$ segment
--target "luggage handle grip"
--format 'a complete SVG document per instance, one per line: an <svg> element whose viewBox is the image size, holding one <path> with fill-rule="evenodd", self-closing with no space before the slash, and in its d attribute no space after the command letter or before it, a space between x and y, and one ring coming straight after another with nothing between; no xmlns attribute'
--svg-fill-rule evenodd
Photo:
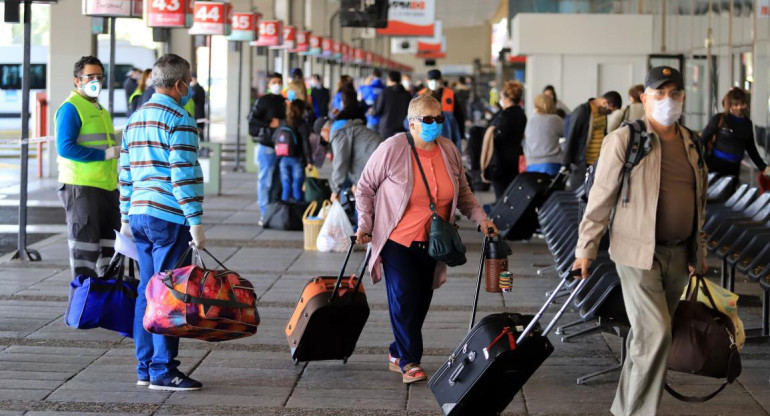
<svg viewBox="0 0 770 416"><path fill-rule="evenodd" d="M535 326L566 283L574 277L579 275L580 269L571 271L562 279L541 308L535 315L525 329L521 333L517 339L515 344L519 345L527 338ZM577 294L580 291L587 281L587 279L582 279L578 286L570 295L560 310L552 320L542 334L544 336L548 336L547 335Z"/></svg>
<svg viewBox="0 0 770 416"><path fill-rule="evenodd" d="M349 238L351 243L350 244L347 252L341 269L339 273L332 292L329 298L328 302L330 303L337 297L341 283L351 255L356 244L357 239L355 235L351 235ZM372 249L369 248L366 255L364 265L364 269L367 262ZM358 281L355 290L357 291L363 274L362 272L360 277L358 275Z"/></svg>
<svg viewBox="0 0 770 416"><path fill-rule="evenodd" d="M448 380L449 384L449 385L453 387L456 383L457 380L465 368L465 361L467 360L463 360L463 361L455 370L450 376Z"/></svg>

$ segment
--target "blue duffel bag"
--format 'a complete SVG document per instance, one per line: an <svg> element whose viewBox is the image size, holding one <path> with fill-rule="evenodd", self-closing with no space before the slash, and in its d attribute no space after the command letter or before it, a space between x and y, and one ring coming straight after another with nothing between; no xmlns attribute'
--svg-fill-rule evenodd
<svg viewBox="0 0 770 416"><path fill-rule="evenodd" d="M134 312L137 293L138 282L134 277L134 262L129 259L129 275L124 277L124 265L125 257L121 254L116 253L112 259L105 275L100 278L96 278L80 275L73 279L70 285L69 301L67 311L64 317L67 326L80 329L88 329L100 327L116 331L125 336L132 337L133 333Z"/></svg>

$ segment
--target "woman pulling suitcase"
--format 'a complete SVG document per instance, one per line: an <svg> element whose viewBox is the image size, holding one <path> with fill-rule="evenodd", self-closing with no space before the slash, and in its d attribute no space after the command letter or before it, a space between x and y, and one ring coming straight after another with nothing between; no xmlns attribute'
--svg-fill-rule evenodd
<svg viewBox="0 0 770 416"><path fill-rule="evenodd" d="M454 143L440 136L443 119L440 103L428 94L411 100L408 111L409 133L395 135L381 144L369 159L357 187L356 198L359 215L357 238L358 243L372 242L372 255L368 267L374 283L378 282L384 274L394 341L390 344L389 369L402 374L403 383L411 383L428 379L420 364L423 348L421 330L431 302L433 290L445 282L447 265L432 258L428 252L429 230L434 210L445 221L453 221L456 208L479 226L489 236L496 236L497 230L476 200L467 182L460 155Z"/></svg>

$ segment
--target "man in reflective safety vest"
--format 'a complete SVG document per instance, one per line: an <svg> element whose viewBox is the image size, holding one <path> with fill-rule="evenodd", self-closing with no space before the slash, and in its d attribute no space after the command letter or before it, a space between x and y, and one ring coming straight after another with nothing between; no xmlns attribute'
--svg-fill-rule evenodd
<svg viewBox="0 0 770 416"><path fill-rule="evenodd" d="M461 105L456 105L454 92L451 88L443 86L443 83L441 71L435 69L428 71L427 88L424 88L418 92L418 95L430 94L441 103L441 109L445 119L441 136L445 137L453 141L461 151L461 143L462 137L458 123L465 120L464 112Z"/></svg>
<svg viewBox="0 0 770 416"><path fill-rule="evenodd" d="M110 114L97 101L104 79L104 67L97 57L83 56L74 66L74 83L76 88L58 109L55 118L55 130L58 156L60 189L58 193L66 211L70 263L73 276L82 275L97 277L103 275L114 252L114 230L120 229L119 195L117 188L117 159L121 150L114 138L114 130Z"/></svg>

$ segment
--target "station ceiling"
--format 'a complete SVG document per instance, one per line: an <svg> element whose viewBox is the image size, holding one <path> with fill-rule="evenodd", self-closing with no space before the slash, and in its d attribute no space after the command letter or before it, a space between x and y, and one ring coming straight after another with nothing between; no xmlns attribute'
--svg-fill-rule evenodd
<svg viewBox="0 0 770 416"><path fill-rule="evenodd" d="M438 20L442 20L444 27L464 27L481 25L489 21L497 11L500 6L502 0L478 0L474 1L464 0L438 0L436 6L436 15Z"/></svg>

